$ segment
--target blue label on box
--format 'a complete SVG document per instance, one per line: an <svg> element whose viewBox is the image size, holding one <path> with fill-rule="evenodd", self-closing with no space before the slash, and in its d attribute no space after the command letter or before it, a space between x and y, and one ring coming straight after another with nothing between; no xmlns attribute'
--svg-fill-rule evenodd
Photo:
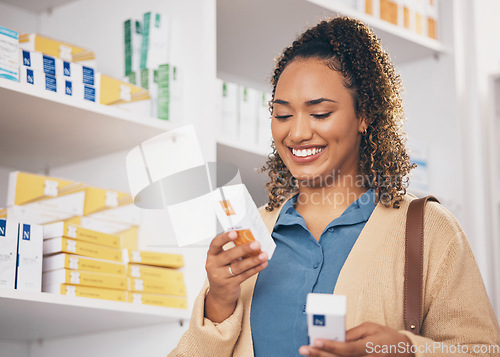
<svg viewBox="0 0 500 357"><path fill-rule="evenodd" d="M95 102L96 101L95 94L95 88L92 87L87 85L84 85L84 100Z"/></svg>
<svg viewBox="0 0 500 357"><path fill-rule="evenodd" d="M22 237L23 240L30 240L30 225L28 224L23 224Z"/></svg>
<svg viewBox="0 0 500 357"><path fill-rule="evenodd" d="M71 69L70 62L63 61L63 75L66 76L70 77L71 75Z"/></svg>
<svg viewBox="0 0 500 357"><path fill-rule="evenodd" d="M31 56L29 51L24 50L22 51L23 57L23 65L29 67L31 67Z"/></svg>
<svg viewBox="0 0 500 357"><path fill-rule="evenodd" d="M29 69L27 69L27 83L32 84L34 84L34 77L33 70Z"/></svg>
<svg viewBox="0 0 500 357"><path fill-rule="evenodd" d="M65 82L65 94L69 96L72 96L72 82L67 80Z"/></svg>
<svg viewBox="0 0 500 357"><path fill-rule="evenodd" d="M55 58L45 55L43 55L43 71L47 74L53 75L54 76L56 75L56 71Z"/></svg>
<svg viewBox="0 0 500 357"><path fill-rule="evenodd" d="M325 315L313 315L313 325L318 326L325 326Z"/></svg>
<svg viewBox="0 0 500 357"><path fill-rule="evenodd" d="M45 89L49 91L56 92L57 92L57 84L56 77L46 74L45 79Z"/></svg>
<svg viewBox="0 0 500 357"><path fill-rule="evenodd" d="M83 78L82 80L84 84L93 85L91 86L95 85L94 82L94 77L95 77L94 73L94 69L92 68L87 67L83 66Z"/></svg>
<svg viewBox="0 0 500 357"><path fill-rule="evenodd" d="M6 221L4 220L0 220L0 237L5 237L6 233Z"/></svg>
<svg viewBox="0 0 500 357"><path fill-rule="evenodd" d="M18 37L18 32L8 29L4 27L0 26L0 35L4 35L12 38L17 40L19 36Z"/></svg>

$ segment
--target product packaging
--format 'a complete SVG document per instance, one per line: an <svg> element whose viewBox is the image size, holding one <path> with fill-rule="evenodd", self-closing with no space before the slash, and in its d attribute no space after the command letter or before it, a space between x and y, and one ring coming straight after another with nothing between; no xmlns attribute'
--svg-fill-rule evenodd
<svg viewBox="0 0 500 357"><path fill-rule="evenodd" d="M141 57L140 68L143 69L147 68L152 69L156 69L161 65L169 62L170 40L171 25L169 19L160 13L156 12L148 12L144 14L143 21L143 34L141 46Z"/></svg>
<svg viewBox="0 0 500 357"><path fill-rule="evenodd" d="M142 28L141 21L136 19L127 19L124 23L124 47L125 69L125 76L128 76L130 73L138 71L140 68L141 46L142 44Z"/></svg>
<svg viewBox="0 0 500 357"><path fill-rule="evenodd" d="M51 286L61 284L66 284L88 286L113 289L127 290L127 279L124 275L119 275L100 273L66 269L59 269L57 270L49 271L43 273L43 286Z"/></svg>
<svg viewBox="0 0 500 357"><path fill-rule="evenodd" d="M119 275L126 275L126 265L124 264L105 260L69 254L63 253L46 256L43 259L43 272L46 272L54 270L67 269L76 270L99 273Z"/></svg>
<svg viewBox="0 0 500 357"><path fill-rule="evenodd" d="M58 222L50 224L44 226L44 239L62 237L71 238L76 240L88 242L116 248L121 248L121 240L119 236L105 233L89 229L73 224L65 222Z"/></svg>
<svg viewBox="0 0 500 357"><path fill-rule="evenodd" d="M0 78L3 78L15 81L19 81L19 58L18 54L19 48L19 36L18 32L8 29L4 27L0 26Z"/></svg>
<svg viewBox="0 0 500 357"><path fill-rule="evenodd" d="M141 305L151 305L165 307L184 309L187 309L187 299L183 297L172 296L166 295L146 293L133 292L129 292L128 297L130 303Z"/></svg>
<svg viewBox="0 0 500 357"><path fill-rule="evenodd" d="M176 268L180 268L184 266L183 256L179 254L175 254L160 252L153 251L135 250L129 250L128 255L129 263L135 263L139 264L156 266L161 267Z"/></svg>
<svg viewBox="0 0 500 357"><path fill-rule="evenodd" d="M4 288L15 289L16 266L17 252L18 228L18 222L12 219L7 220L3 219L0 219L0 288Z"/></svg>
<svg viewBox="0 0 500 357"><path fill-rule="evenodd" d="M78 285L62 284L54 284L49 286L44 285L43 289L45 293L46 292L59 295L63 295L77 297L81 297L124 302L128 302L128 293L126 290L122 290L105 288L99 288L95 287Z"/></svg>
<svg viewBox="0 0 500 357"><path fill-rule="evenodd" d="M142 292L178 296L186 296L186 288L184 282L178 283L171 282L160 279L144 278L136 278L128 277L128 287L130 291L135 292Z"/></svg>
<svg viewBox="0 0 500 357"><path fill-rule="evenodd" d="M41 291L42 258L43 256L43 227L38 225L19 223L18 246L17 268L16 281L16 289L21 290L39 292Z"/></svg>
<svg viewBox="0 0 500 357"><path fill-rule="evenodd" d="M61 237L48 239L43 241L43 255L49 255L59 253L66 253L79 255L118 262L123 262L123 253L121 249L113 248L97 244L81 241L74 240L68 238Z"/></svg>
<svg viewBox="0 0 500 357"><path fill-rule="evenodd" d="M306 310L307 316L309 341L311 345L319 338L345 342L346 324L346 296L342 295L311 293L307 294Z"/></svg>

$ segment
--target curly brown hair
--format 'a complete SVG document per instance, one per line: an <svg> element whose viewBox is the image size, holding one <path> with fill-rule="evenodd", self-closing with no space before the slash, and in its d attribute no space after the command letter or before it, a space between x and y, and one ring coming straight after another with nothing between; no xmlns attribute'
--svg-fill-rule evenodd
<svg viewBox="0 0 500 357"><path fill-rule="evenodd" d="M327 21L322 21L299 36L290 47L286 48L278 59L271 82L273 86L272 99L268 105L272 114L276 86L280 76L288 64L297 59L321 59L333 70L339 71L343 75L345 87L349 89L353 97L356 115L364 117L368 127L362 136L360 146L359 165L363 186L368 189L373 187L378 201L387 206L391 204L397 209L408 184L408 173L417 165L411 164L406 145L406 134L401 130L405 118L401 93L403 88L401 79L376 35L360 21L346 17L338 17ZM271 211L280 206L287 197L298 190L297 182L280 157L273 142L272 146L273 150L262 170L267 171L271 181L266 185L269 192L269 201L265 209Z"/></svg>

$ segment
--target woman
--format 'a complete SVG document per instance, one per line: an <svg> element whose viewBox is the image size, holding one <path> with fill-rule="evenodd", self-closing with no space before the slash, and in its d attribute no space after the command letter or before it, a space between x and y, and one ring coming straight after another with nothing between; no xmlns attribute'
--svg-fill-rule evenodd
<svg viewBox="0 0 500 357"><path fill-rule="evenodd" d="M207 254L206 266L208 283L196 300L190 326L171 356L329 356L394 355L403 356L444 355L460 345L473 355L473 346L499 344L499 327L463 231L452 215L437 203L428 204L425 215L424 278L422 338L404 330L403 310L404 258L404 236L408 203L415 197L405 193L406 178L412 168L402 137L401 125L404 117L400 95L401 81L375 35L360 22L345 17L322 22L302 34L280 57L272 79L273 95L271 104L274 150L266 166L272 181L268 184L269 202L261 214L276 243L274 255L268 262L266 253L248 255L260 249L257 242L224 250L223 246L238 236L235 232L224 233L214 238ZM305 308L306 295L310 292L343 294L347 296L346 343L327 340L308 341Z"/></svg>

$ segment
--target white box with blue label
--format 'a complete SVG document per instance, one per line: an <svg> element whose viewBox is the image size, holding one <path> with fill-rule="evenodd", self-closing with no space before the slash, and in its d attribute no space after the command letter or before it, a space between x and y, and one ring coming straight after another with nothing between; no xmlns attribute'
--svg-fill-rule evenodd
<svg viewBox="0 0 500 357"><path fill-rule="evenodd" d="M19 59L18 55L19 47L19 36L18 32L8 29L4 27L0 26L0 78L3 78L15 81L19 81Z"/></svg>
<svg viewBox="0 0 500 357"><path fill-rule="evenodd" d="M21 67L20 74L20 80L21 84L30 86L41 93L45 93L49 92L56 93L64 93L64 86L63 81L59 79L54 75L49 74L42 71L38 71L27 67Z"/></svg>
<svg viewBox="0 0 500 357"><path fill-rule="evenodd" d="M77 63L65 61L57 59L56 63L57 75L69 80L73 81L80 82L87 85L94 86L96 85L96 72L94 68L90 67Z"/></svg>
<svg viewBox="0 0 500 357"><path fill-rule="evenodd" d="M18 226L18 222L11 219L10 220L0 219L0 288L7 288L14 289L15 287L17 248Z"/></svg>
<svg viewBox="0 0 500 357"><path fill-rule="evenodd" d="M21 70L28 68L35 71L40 72L54 76L58 75L57 74L57 58L52 56L47 55L39 52L20 49L19 52L20 56Z"/></svg>
<svg viewBox="0 0 500 357"><path fill-rule="evenodd" d="M73 99L77 101L83 101L88 102L99 103L99 90L95 86L83 83L80 81L75 81L71 80L66 77L62 77L58 76L56 80L60 81L63 88L59 93L63 95L64 97Z"/></svg>
<svg viewBox="0 0 500 357"><path fill-rule="evenodd" d="M307 296L306 308L308 327L309 342L312 345L316 339L325 339L345 342L346 322L346 296L333 294L309 293Z"/></svg>
<svg viewBox="0 0 500 357"><path fill-rule="evenodd" d="M18 246L17 271L16 282L16 289L27 291L41 292L42 274L43 240L43 227L39 225L19 223Z"/></svg>

